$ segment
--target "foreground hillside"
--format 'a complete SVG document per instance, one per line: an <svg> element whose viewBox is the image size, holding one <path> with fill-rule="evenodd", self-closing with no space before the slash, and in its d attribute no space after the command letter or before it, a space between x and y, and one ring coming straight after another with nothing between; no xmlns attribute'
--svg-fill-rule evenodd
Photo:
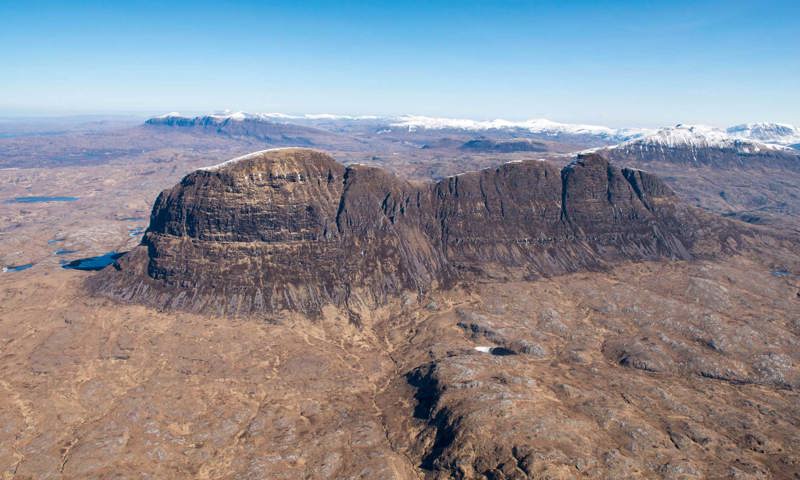
<svg viewBox="0 0 800 480"><path fill-rule="evenodd" d="M158 311L91 297L79 287L83 274L71 270L0 280L0 339L4 352L0 390L0 464L6 477L21 478L299 478L792 478L800 472L798 334L798 260L781 251L774 257L733 257L717 262L648 262L527 282L478 282L420 300L408 295L363 317L357 329L342 310L327 307L320 319L288 314L273 322ZM497 355L479 352L475 347L495 347Z"/></svg>

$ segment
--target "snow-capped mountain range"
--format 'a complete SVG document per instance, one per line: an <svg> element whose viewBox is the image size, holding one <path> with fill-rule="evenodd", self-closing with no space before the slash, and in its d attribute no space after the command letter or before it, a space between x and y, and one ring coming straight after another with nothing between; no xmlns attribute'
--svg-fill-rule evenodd
<svg viewBox="0 0 800 480"><path fill-rule="evenodd" d="M684 125L680 124L673 127L666 127L644 136L626 141L618 146L625 148L636 147L644 150L649 149L666 149L685 147L694 150L709 148L728 149L744 154L757 153L768 150L787 150L788 147L754 140L741 136L734 136L723 130L701 125Z"/></svg>
<svg viewBox="0 0 800 480"><path fill-rule="evenodd" d="M447 129L476 131L499 130L522 130L533 133L551 136L564 135L586 135L607 138L627 139L642 135L649 131L645 129L614 129L609 127L594 125L560 123L545 119L533 119L521 121L513 121L498 119L487 121L408 115L395 118L390 125L394 127L407 128L410 132L418 129L433 130L443 130Z"/></svg>
<svg viewBox="0 0 800 480"><path fill-rule="evenodd" d="M560 123L545 119L534 119L519 121L513 121L501 119L489 120L479 120L412 115L384 116L364 115L360 116L328 114L327 113L294 115L275 112L265 113L225 112L199 116L185 116L175 111L149 119L147 124L162 124L213 123L249 121L313 123L323 121L366 122L380 124L383 133L395 130L413 132L425 130L453 130L479 132L498 131L516 131L552 137L565 136L580 136L593 137L609 142L619 142L646 134L651 130L627 128L617 129L595 125Z"/></svg>
<svg viewBox="0 0 800 480"><path fill-rule="evenodd" d="M591 151L600 151L602 155L611 161L623 164L660 165L675 164L713 167L727 170L756 167L777 168L793 170L800 168L800 152L786 146L764 143L746 138L734 137L723 130L705 126L691 125L679 125L665 128L645 136L629 140L613 146L596 148Z"/></svg>
<svg viewBox="0 0 800 480"><path fill-rule="evenodd" d="M732 148L743 153L767 149L782 148L776 146L800 143L800 129L791 125L778 123L752 123L733 126L726 129L697 125L679 125L658 129L632 128L613 128L596 125L562 123L544 119L513 121L501 119L489 120L479 120L411 115L389 116L361 115L311 114L294 115L275 112L265 113L226 112L200 116L186 116L173 112L152 118L146 123L153 124L167 123L174 124L209 122L236 122L248 120L280 123L333 121L352 122L369 122L381 125L381 133L397 129L412 132L423 130L454 130L479 132L500 131L517 131L551 137L568 136L594 137L608 143L615 142L619 143L634 142L642 146L674 147L678 145L687 145L693 148Z"/></svg>

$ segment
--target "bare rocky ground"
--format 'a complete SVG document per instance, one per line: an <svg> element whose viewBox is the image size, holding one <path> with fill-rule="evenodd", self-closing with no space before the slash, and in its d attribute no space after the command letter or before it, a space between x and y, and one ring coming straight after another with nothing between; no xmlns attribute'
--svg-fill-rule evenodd
<svg viewBox="0 0 800 480"><path fill-rule="evenodd" d="M407 446L435 478L792 478L798 477L798 376L796 346L798 338L796 283L773 277L761 267L741 257L718 264L640 264L621 267L608 274L580 274L532 283L480 285L474 294L450 309L431 314L406 348L397 353L416 399L414 419L394 417L391 430L395 444ZM487 355L469 351L476 344L507 348L516 355ZM385 401L402 411L401 391L408 386L396 379L396 393L384 394Z"/></svg>
<svg viewBox="0 0 800 480"><path fill-rule="evenodd" d="M370 315L359 330L332 308L319 320L285 316L276 323L163 312L87 296L80 285L85 272L30 270L0 277L0 379L0 464L6 478L788 478L800 475L800 381L798 280L774 274L773 258L734 257L718 263L633 263L605 273L582 273L534 282L474 284L418 301L410 296ZM476 351L478 346L494 347L495 354Z"/></svg>

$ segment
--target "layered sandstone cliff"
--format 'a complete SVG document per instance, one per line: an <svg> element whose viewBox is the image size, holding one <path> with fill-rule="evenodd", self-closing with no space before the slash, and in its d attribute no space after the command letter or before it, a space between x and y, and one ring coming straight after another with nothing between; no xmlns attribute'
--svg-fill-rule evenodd
<svg viewBox="0 0 800 480"><path fill-rule="evenodd" d="M293 148L259 152L187 175L178 185L158 195L142 245L89 282L95 291L124 300L138 301L161 307L222 314L259 314L289 309L313 314L329 303L355 311L385 302L391 296L406 291L421 293L475 279L539 278L586 269L599 269L618 262L657 259L690 259L730 250L743 240L737 225L682 205L660 179L643 171L617 168L598 155L582 156L562 170L546 162L528 161L450 177L434 183L410 183L378 168L356 165L345 167L326 154L314 150Z"/></svg>

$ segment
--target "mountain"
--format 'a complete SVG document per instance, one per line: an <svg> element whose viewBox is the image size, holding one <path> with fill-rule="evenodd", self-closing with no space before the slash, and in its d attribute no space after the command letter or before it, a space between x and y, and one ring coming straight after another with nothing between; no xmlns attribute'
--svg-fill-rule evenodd
<svg viewBox="0 0 800 480"><path fill-rule="evenodd" d="M191 117L183 116L177 113L170 113L148 119L144 125L151 127L175 127L222 135L235 138L244 137L256 139L270 145L279 146L310 146L319 145L330 146L347 142L347 140L334 133L321 129L288 122L282 114L248 114L241 112L226 114L217 114Z"/></svg>
<svg viewBox="0 0 800 480"><path fill-rule="evenodd" d="M490 132L495 131L510 131L554 138L569 137L591 137L609 142L617 142L640 136L648 131L644 129L615 129L603 126L578 124L571 124L554 122L546 119L536 119L520 121L511 121L500 119L486 121L409 115L397 118L391 123L392 127L406 128L410 131L423 130L445 130Z"/></svg>
<svg viewBox="0 0 800 480"><path fill-rule="evenodd" d="M662 128L655 132L602 150L613 160L634 160L648 163L657 162L715 166L752 168L765 165L778 166L800 171L800 158L795 151L786 147L731 136L722 130L704 126L679 124L673 127Z"/></svg>
<svg viewBox="0 0 800 480"><path fill-rule="evenodd" d="M654 259L687 259L717 254L740 243L742 232L738 225L682 205L660 179L643 171L617 168L598 155L584 155L561 170L547 162L526 161L446 178L437 182L409 182L378 168L359 165L343 166L329 156L313 150L292 148L259 152L193 172L157 198L142 245L121 260L117 270L109 269L94 288L114 297L167 307L220 314L268 314L288 309L317 315L327 303L347 308L355 315L407 290L420 294L475 278L535 278L598 269L620 262Z"/></svg>
<svg viewBox="0 0 800 480"><path fill-rule="evenodd" d="M777 123L762 122L760 123L752 123L742 124L730 127L725 131L732 136L767 143L786 145L800 142L800 129L792 125Z"/></svg>
<svg viewBox="0 0 800 480"><path fill-rule="evenodd" d="M661 176L684 201L714 212L759 224L769 223L800 230L800 152L787 147L732 136L726 132L709 127L679 125L662 129L650 135L628 141L612 147L596 149L598 153L619 164L648 170Z"/></svg>

